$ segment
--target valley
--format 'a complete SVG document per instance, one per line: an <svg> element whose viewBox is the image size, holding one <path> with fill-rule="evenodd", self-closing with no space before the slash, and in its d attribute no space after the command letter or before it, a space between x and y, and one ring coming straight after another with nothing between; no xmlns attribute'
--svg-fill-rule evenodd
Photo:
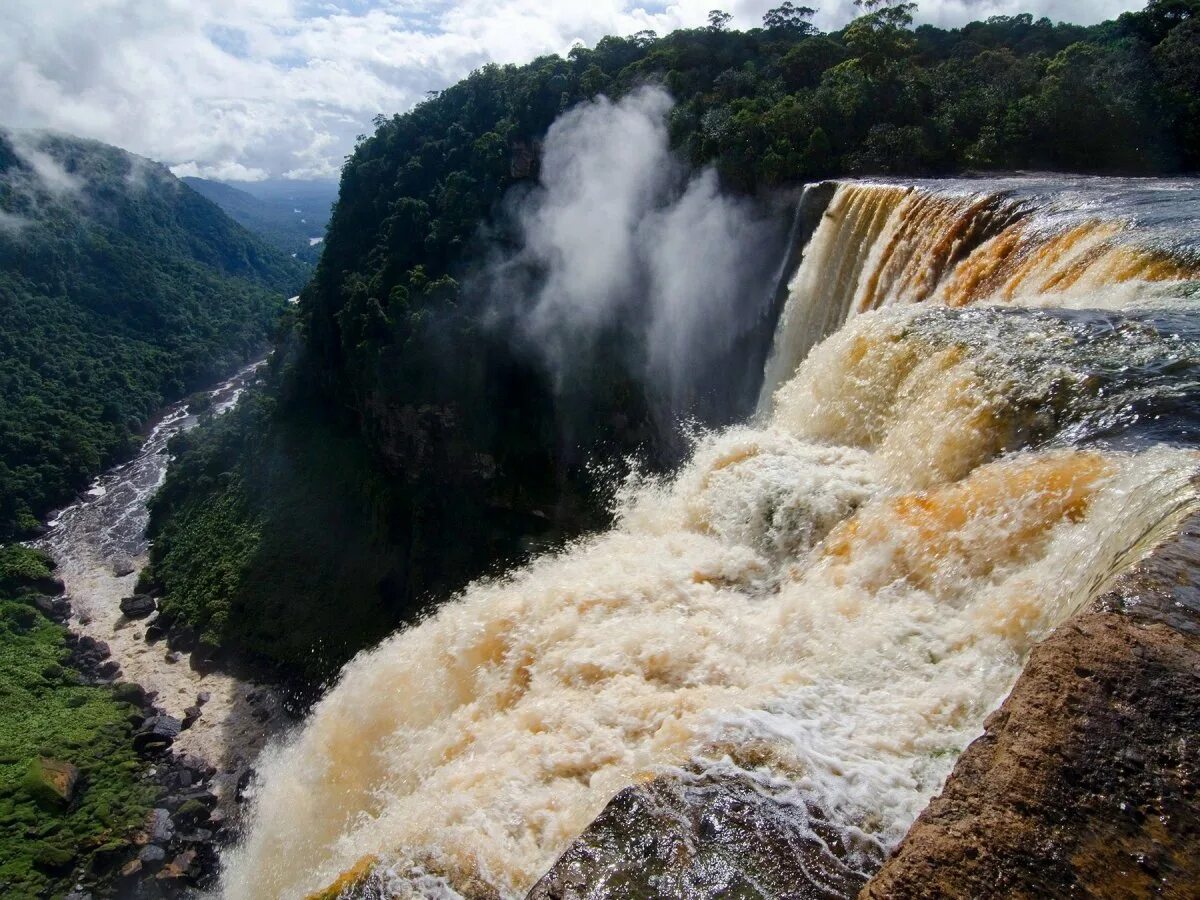
<svg viewBox="0 0 1200 900"><path fill-rule="evenodd" d="M0 894L60 900L662 900L1194 895L1200 877L1198 540L1200 445L1200 0L1029 0L1029 8L877 0L809 7L546 9L528 21L509 8L346 3L77 10L78 21L18 0L19 64L0 79Z"/></svg>

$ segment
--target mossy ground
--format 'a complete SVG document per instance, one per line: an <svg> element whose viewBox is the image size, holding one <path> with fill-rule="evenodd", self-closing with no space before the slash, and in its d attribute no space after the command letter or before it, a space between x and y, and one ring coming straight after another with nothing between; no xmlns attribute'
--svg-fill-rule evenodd
<svg viewBox="0 0 1200 900"><path fill-rule="evenodd" d="M22 548L4 548L0 553L3 593L0 597L0 895L6 898L51 897L69 890L72 875L96 849L123 840L141 822L157 791L141 777L143 766L131 747L129 715L133 707L116 700L110 687L81 685L78 673L68 667L64 628L50 621L17 594L23 581L49 575L47 560ZM31 766L39 755L69 762L82 771L72 804L61 808L37 802L24 784Z"/></svg>

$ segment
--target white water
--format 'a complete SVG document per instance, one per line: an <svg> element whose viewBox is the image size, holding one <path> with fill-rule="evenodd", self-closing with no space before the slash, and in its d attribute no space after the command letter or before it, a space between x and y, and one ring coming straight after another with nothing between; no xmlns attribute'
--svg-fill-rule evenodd
<svg viewBox="0 0 1200 900"><path fill-rule="evenodd" d="M1014 682L1030 648L1194 502L1189 481L1200 459L1192 450L1149 444L1135 453L1050 444L1020 451L1024 422L1069 382L1086 391L1087 374L1045 375L1040 394L1011 374L1027 366L1023 348L1002 348L1011 377L995 378L986 352L898 302L947 301L933 289L967 273L925 230L945 227L942 213L908 217L906 226L887 223L908 191L842 186L830 209L866 189L880 209L838 236L828 217L812 240L781 323L772 365L782 389L768 401L761 424L705 437L677 478L628 486L615 528L495 581L478 582L427 620L355 659L299 732L264 758L255 818L244 844L228 857L223 887L229 898L304 897L358 864L391 873L387 889L396 895L521 896L622 786L677 767L736 769L781 796L815 806L848 837L847 867L867 873L905 831ZM893 284L813 354L792 351L843 325L864 276L887 269L903 243L913 272L940 272L919 295Z"/></svg>

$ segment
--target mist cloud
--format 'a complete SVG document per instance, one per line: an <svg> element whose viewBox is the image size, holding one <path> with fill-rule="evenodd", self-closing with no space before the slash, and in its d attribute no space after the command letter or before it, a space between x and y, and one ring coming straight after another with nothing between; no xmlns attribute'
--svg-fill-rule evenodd
<svg viewBox="0 0 1200 900"><path fill-rule="evenodd" d="M604 97L569 111L556 122L547 135L540 185L518 205L520 248L491 267L483 280L495 307L544 361L560 387L571 378L575 364L587 362L589 346L611 326L621 325L638 336L621 350L672 414L684 413L698 374L707 371L763 313L776 247L777 222L751 201L724 195L710 169L691 177L670 150L666 122L673 101L663 89L646 87L615 103Z"/></svg>

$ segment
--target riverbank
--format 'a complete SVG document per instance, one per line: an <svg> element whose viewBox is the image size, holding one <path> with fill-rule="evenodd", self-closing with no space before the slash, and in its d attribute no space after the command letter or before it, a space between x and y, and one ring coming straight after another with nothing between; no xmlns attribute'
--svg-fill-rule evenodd
<svg viewBox="0 0 1200 900"><path fill-rule="evenodd" d="M153 597L130 602L147 559L147 504L165 477L170 439L197 424L201 413L221 414L234 406L261 366L256 362L206 393L168 408L155 423L135 457L98 477L84 496L48 521L45 533L30 549L11 548L14 559L29 559L30 572L11 584L13 633L5 645L5 692L22 713L5 731L5 760L13 769L5 815L25 824L17 868L0 866L0 885L8 896L40 896L44 890L74 890L74 897L173 896L206 886L216 876L218 847L233 836L251 765L264 744L289 722L278 690L217 667L205 651L155 613ZM63 793L49 805L37 798L30 779L44 768L63 775Z"/></svg>
<svg viewBox="0 0 1200 900"><path fill-rule="evenodd" d="M132 595L147 558L147 503L164 479L169 461L168 444L172 437L195 426L199 421L186 402L170 407L151 430L137 456L96 479L86 496L51 519L47 533L36 545L54 558L73 611L66 625L74 634L106 645L123 681L139 684L166 715L191 724L174 739L175 751L195 756L218 770L213 789L223 806L231 812L237 784L265 742L285 723L280 700L270 688L209 667L189 654L191 646L172 646L165 640L146 640L153 618L130 618L121 612L121 600ZM263 363L256 361L205 394L201 404L218 416L234 406Z"/></svg>

